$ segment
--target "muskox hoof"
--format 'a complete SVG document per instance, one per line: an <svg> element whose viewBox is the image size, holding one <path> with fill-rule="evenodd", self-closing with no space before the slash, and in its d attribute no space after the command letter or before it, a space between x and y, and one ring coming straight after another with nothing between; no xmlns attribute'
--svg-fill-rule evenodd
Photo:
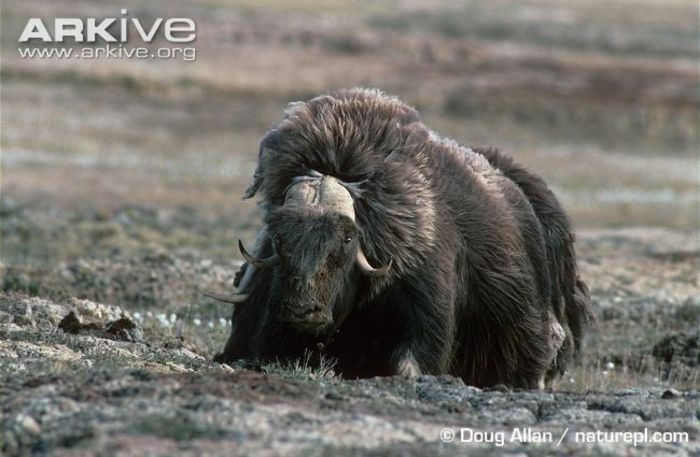
<svg viewBox="0 0 700 457"><path fill-rule="evenodd" d="M403 376L409 378L415 378L421 375L421 371L418 363L415 359L412 354L408 354L401 359L398 364L397 369L397 375Z"/></svg>

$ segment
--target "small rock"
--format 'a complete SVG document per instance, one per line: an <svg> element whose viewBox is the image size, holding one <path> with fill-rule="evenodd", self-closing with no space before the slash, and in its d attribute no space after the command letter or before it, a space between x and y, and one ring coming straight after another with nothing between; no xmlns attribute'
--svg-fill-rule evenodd
<svg viewBox="0 0 700 457"><path fill-rule="evenodd" d="M86 324L82 324L74 312L72 311L62 319L58 325L60 329L67 333L74 334L78 334L80 331L90 329ZM94 329L95 327L91 327Z"/></svg>
<svg viewBox="0 0 700 457"><path fill-rule="evenodd" d="M668 389L663 392L661 396L662 399L674 399L679 397L680 396L680 392L678 390L674 389Z"/></svg>
<svg viewBox="0 0 700 457"><path fill-rule="evenodd" d="M217 364L217 367L222 371L228 373L235 373L236 371L234 368L229 365L224 363L225 364Z"/></svg>
<svg viewBox="0 0 700 457"><path fill-rule="evenodd" d="M20 430L25 433L35 436L40 435L41 431L41 427L33 417L23 414L19 414L16 419L16 423Z"/></svg>
<svg viewBox="0 0 700 457"><path fill-rule="evenodd" d="M143 337L143 333L137 324L129 318L123 317L115 321L109 323L105 326L105 330L108 334L113 335L115 339L134 342L142 341Z"/></svg>

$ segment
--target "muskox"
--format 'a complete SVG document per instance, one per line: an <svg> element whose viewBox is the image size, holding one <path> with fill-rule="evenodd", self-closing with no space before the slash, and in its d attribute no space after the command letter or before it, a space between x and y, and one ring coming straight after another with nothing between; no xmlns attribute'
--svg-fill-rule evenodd
<svg viewBox="0 0 700 457"><path fill-rule="evenodd" d="M230 339L215 360L226 363L239 359L288 360L310 355L334 360L337 373L349 378L391 375L452 374L475 386L507 385L534 389L552 381L580 349L584 329L592 318L589 292L577 273L572 230L567 216L543 180L496 149L468 148L438 136L421 122L417 111L399 100L375 90L348 89L289 105L283 118L261 141L258 165L245 197L261 196L262 228L250 253L240 244L246 262L236 276L237 293L224 299L235 303Z"/></svg>

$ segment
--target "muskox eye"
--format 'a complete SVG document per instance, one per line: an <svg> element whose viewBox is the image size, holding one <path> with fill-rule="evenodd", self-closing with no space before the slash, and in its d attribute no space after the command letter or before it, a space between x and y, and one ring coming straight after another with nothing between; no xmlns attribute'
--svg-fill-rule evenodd
<svg viewBox="0 0 700 457"><path fill-rule="evenodd" d="M351 236L347 236L344 240L345 243L348 244L352 242L353 241L353 237Z"/></svg>

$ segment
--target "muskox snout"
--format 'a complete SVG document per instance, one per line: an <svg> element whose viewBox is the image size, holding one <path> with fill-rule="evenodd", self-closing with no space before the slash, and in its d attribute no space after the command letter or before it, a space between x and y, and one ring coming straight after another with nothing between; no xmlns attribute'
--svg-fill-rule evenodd
<svg viewBox="0 0 700 457"><path fill-rule="evenodd" d="M300 330L318 330L323 328L330 324L332 320L330 313L324 305L316 303L307 304L291 303L284 303L284 320L294 327Z"/></svg>

